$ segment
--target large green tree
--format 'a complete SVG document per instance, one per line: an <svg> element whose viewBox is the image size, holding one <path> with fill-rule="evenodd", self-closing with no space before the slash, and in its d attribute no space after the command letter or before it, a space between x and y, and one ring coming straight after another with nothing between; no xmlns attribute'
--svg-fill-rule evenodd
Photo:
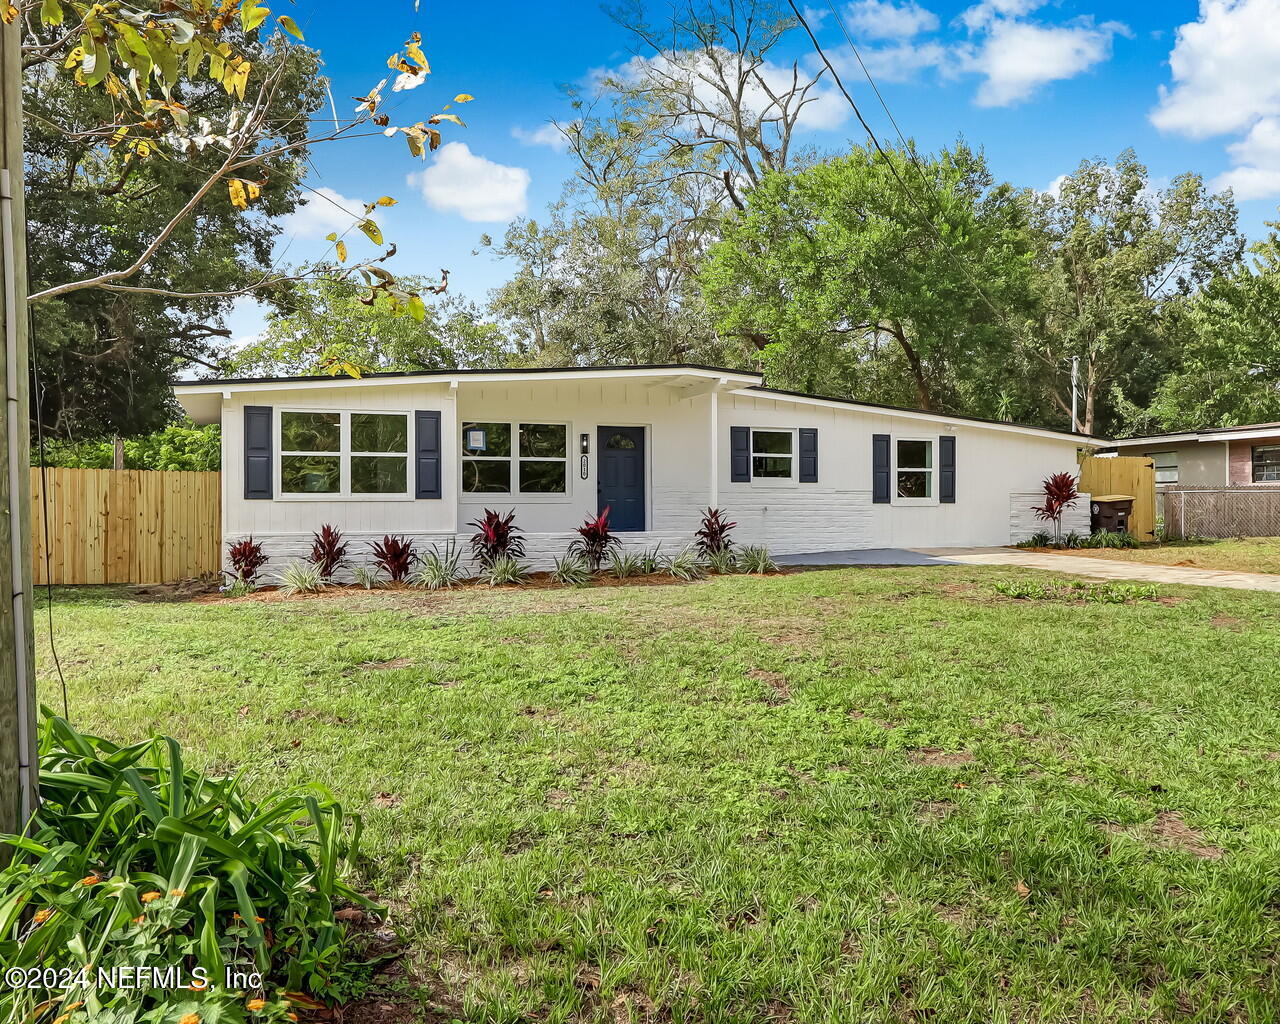
<svg viewBox="0 0 1280 1024"><path fill-rule="evenodd" d="M1025 308L1032 257L1025 226L1025 206L1011 187L994 183L981 154L962 144L933 158L896 150L885 159L874 150L861 147L793 174L768 174L747 195L747 209L727 223L722 240L712 248L700 279L721 334L746 340L759 349L773 384L889 402L907 402L928 409L995 413L1015 354L1014 342Z"/></svg>
<svg viewBox="0 0 1280 1024"><path fill-rule="evenodd" d="M1190 303L1185 322L1186 345L1181 352L1179 365L1161 381L1149 411L1152 425L1167 430L1194 429L1280 420L1280 224L1269 223L1269 236L1252 247L1253 267L1242 266L1213 280Z"/></svg>
<svg viewBox="0 0 1280 1024"><path fill-rule="evenodd" d="M223 353L223 368L233 376L254 376L322 374L343 370L359 373L375 370L429 370L471 366L486 367L501 366L509 355L503 333L471 303L451 297L426 305L422 320L402 316L382 297L370 301L366 291L352 282L324 279L295 285L270 314L262 334L249 345ZM412 289L425 288L426 283L410 278L401 282Z"/></svg>
<svg viewBox="0 0 1280 1024"><path fill-rule="evenodd" d="M1145 408L1163 376L1177 365L1187 300L1216 276L1233 273L1242 258L1244 240L1237 229L1237 211L1229 194L1211 194L1198 174L1179 174L1165 189L1152 187L1147 168L1128 150L1113 163L1089 160L1061 181L1056 194L1039 193L1032 199L1031 216L1036 244L1036 324L1019 338L1021 354L1035 369L1045 402L1065 417L1071 409L1071 357L1079 357L1080 428L1105 435L1121 427L1125 408Z"/></svg>

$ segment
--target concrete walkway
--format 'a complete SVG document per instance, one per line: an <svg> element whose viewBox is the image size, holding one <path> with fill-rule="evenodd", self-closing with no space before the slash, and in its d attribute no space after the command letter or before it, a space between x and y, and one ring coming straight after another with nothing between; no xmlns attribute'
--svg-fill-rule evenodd
<svg viewBox="0 0 1280 1024"><path fill-rule="evenodd" d="M1190 567L1161 565L996 547L992 548L887 549L859 549L774 556L779 564L787 565L836 566L915 566L956 564L991 565L1038 569L1099 579L1122 580L1275 592L1280 593L1280 575L1212 570Z"/></svg>
<svg viewBox="0 0 1280 1024"><path fill-rule="evenodd" d="M1151 564L1065 554L1045 553L1005 548L968 548L964 549L927 549L922 553L946 562L957 564L1003 565L1044 570L1108 580L1135 580L1159 583L1275 592L1280 593L1280 575L1213 570L1190 567Z"/></svg>

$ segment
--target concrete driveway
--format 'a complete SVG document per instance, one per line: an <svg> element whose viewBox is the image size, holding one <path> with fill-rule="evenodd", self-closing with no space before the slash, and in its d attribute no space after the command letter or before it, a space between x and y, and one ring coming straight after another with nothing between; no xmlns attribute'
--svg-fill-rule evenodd
<svg viewBox="0 0 1280 1024"><path fill-rule="evenodd" d="M1012 548L869 549L795 554L774 556L781 565L911 566L960 564L979 565L1001 565L1013 568L1030 568L1098 579L1123 580L1273 592L1280 593L1280 575L1212 570L1191 567L1158 565L1065 554L1035 552Z"/></svg>

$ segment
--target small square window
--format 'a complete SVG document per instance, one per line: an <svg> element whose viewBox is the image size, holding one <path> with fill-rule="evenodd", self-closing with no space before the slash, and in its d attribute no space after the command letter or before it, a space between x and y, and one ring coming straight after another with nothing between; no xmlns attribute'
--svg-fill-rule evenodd
<svg viewBox="0 0 1280 1024"><path fill-rule="evenodd" d="M752 449L752 469L751 474L753 479L769 479L790 480L793 476L793 457L794 433L789 430L753 430L751 435Z"/></svg>
<svg viewBox="0 0 1280 1024"><path fill-rule="evenodd" d="M1179 480L1179 468L1178 453L1175 451L1151 453L1147 456L1152 459L1154 467L1156 484L1177 484Z"/></svg>
<svg viewBox="0 0 1280 1024"><path fill-rule="evenodd" d="M933 442L928 440L901 439L896 441L896 494L898 498L924 500L932 499L934 495L933 484L934 471L933 462Z"/></svg>
<svg viewBox="0 0 1280 1024"><path fill-rule="evenodd" d="M1280 483L1280 446L1257 446L1252 449L1252 478L1254 483Z"/></svg>

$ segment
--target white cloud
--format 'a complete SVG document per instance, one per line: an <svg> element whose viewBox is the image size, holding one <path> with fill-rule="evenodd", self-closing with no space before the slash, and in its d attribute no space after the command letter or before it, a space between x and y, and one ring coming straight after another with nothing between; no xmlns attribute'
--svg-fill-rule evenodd
<svg viewBox="0 0 1280 1024"><path fill-rule="evenodd" d="M910 80L919 72L930 67L942 68L949 60L948 50L940 44L931 42L919 44L902 42L897 44L861 50L863 61L871 74L876 78L884 81L901 82ZM846 48L839 56L832 59L842 77L862 73L853 56Z"/></svg>
<svg viewBox="0 0 1280 1024"><path fill-rule="evenodd" d="M989 24L983 42L960 51L962 69L984 75L975 99L978 106L991 107L1011 105L1029 98L1037 88L1049 82L1070 78L1109 58L1114 35L1128 33L1127 27L1115 22L1094 25L1091 19L1079 19L1070 23L1052 26L998 18Z"/></svg>
<svg viewBox="0 0 1280 1024"><path fill-rule="evenodd" d="M347 197L328 187L322 186L308 193L306 202L283 220L283 234L303 239L320 239L333 232L343 233L362 217L365 201L360 199Z"/></svg>
<svg viewBox="0 0 1280 1024"><path fill-rule="evenodd" d="M999 18L1014 18L1021 17L1042 6L1046 0L981 0L983 1L962 11L957 19L972 32L980 31Z"/></svg>
<svg viewBox="0 0 1280 1024"><path fill-rule="evenodd" d="M467 144L460 142L449 142L439 149L432 164L423 171L410 174L407 179L410 186L420 189L423 196L430 205L439 210L457 213L468 221L487 222L503 222L523 214L527 207L527 193L531 178L525 168L502 165L472 153Z"/></svg>
<svg viewBox="0 0 1280 1024"><path fill-rule="evenodd" d="M1173 86L1160 88L1160 101L1151 114L1151 121L1158 129L1200 139L1219 134L1242 131L1260 117L1280 114L1280 13L1275 0L1201 0L1199 20L1179 26L1170 59Z"/></svg>
<svg viewBox="0 0 1280 1024"><path fill-rule="evenodd" d="M1271 117L1258 120L1245 138L1228 146L1228 152L1236 166L1218 176L1210 185L1216 190L1231 188L1238 200L1270 198L1280 195L1280 118Z"/></svg>
<svg viewBox="0 0 1280 1024"><path fill-rule="evenodd" d="M898 5L889 0L856 0L847 7L847 22L851 32L872 39L909 39L921 33L936 30L940 24L936 14L911 0Z"/></svg>
<svg viewBox="0 0 1280 1024"><path fill-rule="evenodd" d="M554 124L546 123L534 129L526 129L518 125L512 127L511 132L512 137L527 145L536 146L546 146L558 152L565 152L568 147L568 142L564 135Z"/></svg>
<svg viewBox="0 0 1280 1024"><path fill-rule="evenodd" d="M1061 192L1061 188L1068 175L1064 173L1054 178L1042 192L1055 198L1059 197Z"/></svg>
<svg viewBox="0 0 1280 1024"><path fill-rule="evenodd" d="M815 30L821 26L830 13L830 10L826 8L814 8L806 6L802 8L803 19Z"/></svg>

